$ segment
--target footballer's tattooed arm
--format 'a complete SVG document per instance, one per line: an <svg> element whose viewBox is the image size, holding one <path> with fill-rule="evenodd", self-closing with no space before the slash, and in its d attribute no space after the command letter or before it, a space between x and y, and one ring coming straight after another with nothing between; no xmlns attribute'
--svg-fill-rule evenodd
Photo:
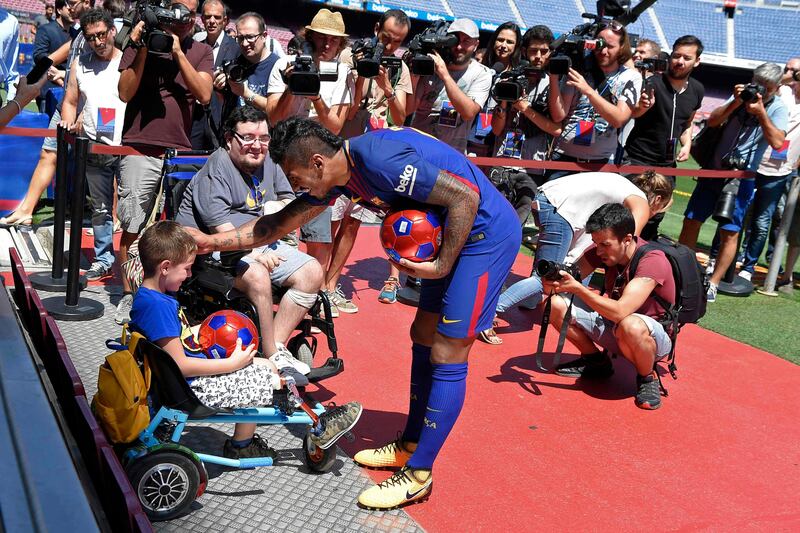
<svg viewBox="0 0 800 533"><path fill-rule="evenodd" d="M446 227L443 233L443 241L438 256L435 261L436 271L439 277L447 276L452 268L473 226L480 199L479 193L453 175L445 171L440 171L435 184L427 199L427 203L442 206L447 209Z"/></svg>
<svg viewBox="0 0 800 533"><path fill-rule="evenodd" d="M327 205L316 206L312 205L301 199L295 199L282 209L274 214L262 216L235 229L227 232L200 237L197 233L191 232L198 244L198 253L206 253L213 251L245 250L271 243L301 226L314 218L324 211Z"/></svg>

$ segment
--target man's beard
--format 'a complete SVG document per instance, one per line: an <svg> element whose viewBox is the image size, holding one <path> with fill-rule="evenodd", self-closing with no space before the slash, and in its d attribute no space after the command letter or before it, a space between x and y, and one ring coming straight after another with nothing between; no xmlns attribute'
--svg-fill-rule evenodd
<svg viewBox="0 0 800 533"><path fill-rule="evenodd" d="M460 59L454 58L450 61L450 64L457 66L461 66L469 63L472 58L472 54L464 54L463 58Z"/></svg>
<svg viewBox="0 0 800 533"><path fill-rule="evenodd" d="M673 69L669 69L668 74L668 75L671 79L678 80L685 80L691 75L692 69L687 69L685 73L686 74L677 75Z"/></svg>

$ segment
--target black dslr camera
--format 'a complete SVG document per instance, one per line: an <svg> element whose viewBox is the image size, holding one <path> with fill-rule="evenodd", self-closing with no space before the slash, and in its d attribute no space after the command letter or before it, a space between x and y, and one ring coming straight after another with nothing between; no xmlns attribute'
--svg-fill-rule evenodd
<svg viewBox="0 0 800 533"><path fill-rule="evenodd" d="M221 69L229 80L241 83L251 76L256 70L256 64L251 63L241 56L236 59L223 62L220 66Z"/></svg>
<svg viewBox="0 0 800 533"><path fill-rule="evenodd" d="M375 36L371 39L363 39L355 41L352 46L352 51L355 62L356 70L360 77L369 78L377 76L381 65L388 69L399 69L401 66L401 59L394 56L384 56L385 46Z"/></svg>
<svg viewBox="0 0 800 533"><path fill-rule="evenodd" d="M542 73L545 71L530 66L530 63L526 60L521 60L519 65L513 69L500 73L492 89L492 97L497 101L515 102L521 98L527 93L531 83L531 78L538 74Z"/></svg>
<svg viewBox="0 0 800 533"><path fill-rule="evenodd" d="M457 35L446 33L450 25L449 21L438 20L420 33L414 36L408 46L406 57L410 59L410 67L412 74L423 76L433 75L435 70L434 61L427 54L437 51L446 63L452 62L451 49L459 43Z"/></svg>
<svg viewBox="0 0 800 533"><path fill-rule="evenodd" d="M140 21L144 21L144 30L142 36L142 42L150 53L165 54L171 53L173 42L172 36L162 29L179 26L193 22L193 17L190 11L183 4L173 4L171 0L138 0L133 8L123 18L123 25L115 41L115 45L122 50L133 44L130 39L130 32Z"/></svg>
<svg viewBox="0 0 800 533"><path fill-rule="evenodd" d="M296 57L293 68L286 81L288 87L291 94L299 96L315 96L319 94L320 90L320 85L322 81L336 81L338 74L338 70L334 62L332 72L327 69L323 72L318 68L313 59L313 44L308 41L303 41Z"/></svg>
<svg viewBox="0 0 800 533"><path fill-rule="evenodd" d="M575 279L580 279L580 271L577 265L568 265L544 259L540 259L536 264L535 270L537 274L541 279L545 279L551 281L557 281L563 278L559 271L564 271L568 273Z"/></svg>
<svg viewBox="0 0 800 533"><path fill-rule="evenodd" d="M744 103L748 103L752 102L756 100L758 95L761 95L762 99L766 94L766 88L760 84L754 83L748 83L745 87L740 94L739 97Z"/></svg>

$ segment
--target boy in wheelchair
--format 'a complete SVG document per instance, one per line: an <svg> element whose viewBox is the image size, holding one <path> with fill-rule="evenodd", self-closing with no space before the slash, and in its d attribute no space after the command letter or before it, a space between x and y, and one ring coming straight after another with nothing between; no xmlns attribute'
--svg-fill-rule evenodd
<svg viewBox="0 0 800 533"><path fill-rule="evenodd" d="M179 224L169 221L161 221L150 227L142 236L139 243L139 253L144 272L144 280L134 299L131 315L130 327L167 352L174 360L197 397L206 406L221 408L236 408L269 405L273 400L273 391L281 388L284 382L294 383L293 379L282 380L275 365L267 359L255 357L255 346L242 347L240 342L231 356L225 359L207 359L197 346L175 298L171 295L191 273L191 267L195 259L196 246L193 239ZM354 426L361 415L362 407L355 401L323 413L309 436L316 446L326 450ZM260 457L275 457L275 452L255 432L256 424L238 423L233 435L224 445L223 456L233 459Z"/></svg>

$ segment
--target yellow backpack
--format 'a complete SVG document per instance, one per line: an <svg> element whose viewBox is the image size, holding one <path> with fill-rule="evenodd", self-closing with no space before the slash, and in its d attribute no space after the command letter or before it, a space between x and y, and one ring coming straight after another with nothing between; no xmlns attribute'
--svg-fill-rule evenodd
<svg viewBox="0 0 800 533"><path fill-rule="evenodd" d="M115 444L132 442L150 422L150 416L147 396L150 384L151 374L146 359L141 370L134 357L136 345L144 336L134 332L129 335L124 327L120 349L107 356L104 364L99 367L98 390L92 401L93 412L110 439Z"/></svg>

